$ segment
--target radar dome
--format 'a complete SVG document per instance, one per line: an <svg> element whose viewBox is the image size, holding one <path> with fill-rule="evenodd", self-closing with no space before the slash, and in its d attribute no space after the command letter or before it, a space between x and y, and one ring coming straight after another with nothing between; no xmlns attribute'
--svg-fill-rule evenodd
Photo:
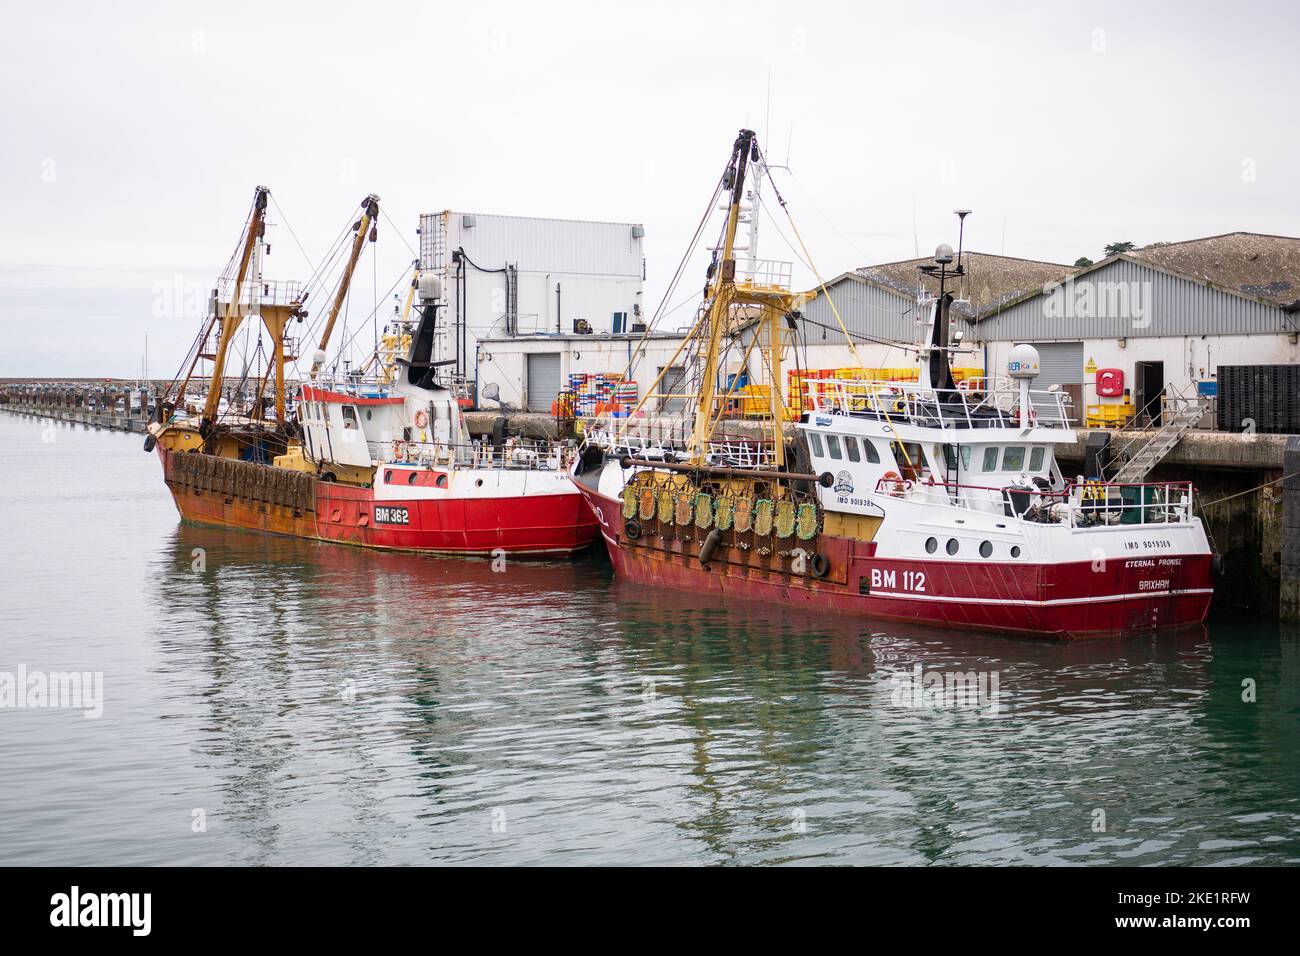
<svg viewBox="0 0 1300 956"><path fill-rule="evenodd" d="M420 300L429 302L436 301L442 297L441 281L438 275L426 272L419 277L418 287Z"/></svg>
<svg viewBox="0 0 1300 956"><path fill-rule="evenodd" d="M1011 378L1022 379L1029 379L1037 377L1039 373L1039 353L1032 345L1024 344L1016 344L1009 352L1007 364L1007 373Z"/></svg>

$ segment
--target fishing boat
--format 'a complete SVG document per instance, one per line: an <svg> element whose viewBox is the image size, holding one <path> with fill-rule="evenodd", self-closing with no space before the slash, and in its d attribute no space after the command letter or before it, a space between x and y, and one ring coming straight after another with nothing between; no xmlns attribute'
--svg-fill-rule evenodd
<svg viewBox="0 0 1300 956"><path fill-rule="evenodd" d="M706 278L704 299L678 365L696 369L685 397L692 420L676 433L642 407L626 420L592 428L572 477L595 511L617 575L631 581L745 601L762 601L858 615L1057 639L1077 639L1181 627L1202 621L1211 601L1215 560L1188 481L1120 484L1063 475L1054 451L1073 440L1067 395L1058 388L1034 389L1038 356L1029 344L1014 348L1004 377L956 384L952 375L949 283L963 275L961 254L942 244L917 287L919 377L913 383L844 377L820 381L788 422L779 384L791 337L799 328L801 298L789 289L788 271L736 258L736 236L747 172L767 169L753 132L742 129L718 184L728 215ZM771 383L767 431L747 437L724 433L734 399L728 362L739 357L748 377L763 372ZM658 380L641 402L683 400L680 383L667 392Z"/></svg>
<svg viewBox="0 0 1300 956"><path fill-rule="evenodd" d="M298 284L264 279L261 271L269 190L258 187L238 250L212 296L209 316L150 428L144 450L158 452L166 482L183 519L200 524L241 528L378 548L460 555L569 556L589 547L597 537L595 519L567 476L576 445L496 436L499 441L470 439L456 394L443 381L440 370L454 361L433 355L442 294L437 277L414 275L406 300L417 317L376 345L376 353L354 371L326 366L327 350L364 244L375 241L378 197L366 196L359 217L337 251L345 263L331 299L309 372L291 396L286 374L297 360L298 343L287 331L307 318L307 295ZM227 404L222 392L236 337L246 321L270 337L269 361L264 375L255 375L251 402ZM185 394L200 358L212 361L211 382L200 410L184 414ZM394 341L408 346L397 355Z"/></svg>

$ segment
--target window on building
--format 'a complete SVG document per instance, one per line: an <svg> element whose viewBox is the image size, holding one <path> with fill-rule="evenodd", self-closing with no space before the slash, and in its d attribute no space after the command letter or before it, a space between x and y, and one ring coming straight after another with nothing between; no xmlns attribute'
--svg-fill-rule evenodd
<svg viewBox="0 0 1300 956"><path fill-rule="evenodd" d="M840 444L839 437L834 435L826 435L827 446L830 458L834 460L842 460L843 456Z"/></svg>
<svg viewBox="0 0 1300 956"><path fill-rule="evenodd" d="M1004 453L1002 470L1009 472L1017 472L1022 470L1025 462L1025 448L1022 446L1011 446L1006 448Z"/></svg>

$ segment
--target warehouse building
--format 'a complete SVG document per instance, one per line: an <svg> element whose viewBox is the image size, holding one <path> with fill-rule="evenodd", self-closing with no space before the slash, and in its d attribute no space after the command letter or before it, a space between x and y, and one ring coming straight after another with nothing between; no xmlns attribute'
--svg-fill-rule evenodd
<svg viewBox="0 0 1300 956"><path fill-rule="evenodd" d="M967 336L985 351L988 370L1003 368L1010 346L1023 341L1036 345L1042 358L1042 385L1058 384L1075 394L1083 424L1121 424L1129 420L1158 421L1164 400L1204 396L1210 409L1201 426L1211 428L1220 366L1294 365L1300 362L1300 238L1238 232L1182 242L1156 244L1109 258L979 313Z"/></svg>
<svg viewBox="0 0 1300 956"><path fill-rule="evenodd" d="M1176 243L1159 243L1107 258L1087 268L972 252L963 256L968 275L955 290L953 331L961 336L954 364L968 363L998 375L1012 346L1023 341L1035 345L1040 355L1039 387L1059 386L1071 396L1080 425L1110 426L1159 420L1162 406L1168 399L1203 397L1207 412L1200 426L1214 427L1220 367L1300 365L1300 238L1237 232ZM914 308L921 258L862 268L830 280L826 289L854 340L863 366L896 369L903 355L912 363L920 325ZM808 368L831 368L855 365L826 294L813 292L804 308Z"/></svg>
<svg viewBox="0 0 1300 956"><path fill-rule="evenodd" d="M916 308L921 273L917 267L934 264L931 258L905 260L865 267L841 275L827 282L825 293L814 289L805 303L803 336L808 357L800 359L810 369L849 367L855 365L853 351L867 368L894 368L917 364L916 348L921 337L921 319ZM971 337L980 320L1011 302L1071 275L1076 269L1066 265L969 251L962 254L966 277L948 288L956 298L952 311L954 332L961 332L963 349L953 356L953 364L987 369L982 347ZM937 294L937 281L925 278L927 292ZM852 351L846 343L840 320L855 344Z"/></svg>
<svg viewBox="0 0 1300 956"><path fill-rule="evenodd" d="M584 332L638 338L643 330L642 287L644 277L643 226L633 223L592 222L446 211L420 216L420 271L435 274L441 279L444 322L440 325L437 357L453 363L453 371L471 396L477 397L488 380L483 377L481 346L485 339L493 339L492 356L499 362L508 362L509 342L517 342L525 372L498 381L502 397L510 396L530 408L549 409L565 372L562 340ZM532 345L540 337L550 338L551 346L538 350Z"/></svg>

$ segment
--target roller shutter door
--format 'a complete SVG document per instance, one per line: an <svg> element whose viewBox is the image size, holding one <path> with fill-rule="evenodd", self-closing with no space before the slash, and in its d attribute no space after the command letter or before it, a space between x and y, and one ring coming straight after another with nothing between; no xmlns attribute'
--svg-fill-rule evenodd
<svg viewBox="0 0 1300 956"><path fill-rule="evenodd" d="M527 402L529 411L548 413L560 390L561 374L561 357L559 353L536 353L527 355Z"/></svg>
<svg viewBox="0 0 1300 956"><path fill-rule="evenodd" d="M1040 373L1031 386L1035 390L1045 390L1054 385L1059 385L1071 398L1070 418L1077 424L1083 411L1084 356L1082 342L1052 343L1032 343L1039 353L1040 361Z"/></svg>
<svg viewBox="0 0 1300 956"><path fill-rule="evenodd" d="M660 395L683 395L687 386L685 368L681 366L673 366L665 370L662 366L659 371L662 375L659 390ZM684 412L687 407L687 400L683 398L660 398L660 410L663 415L675 415Z"/></svg>

